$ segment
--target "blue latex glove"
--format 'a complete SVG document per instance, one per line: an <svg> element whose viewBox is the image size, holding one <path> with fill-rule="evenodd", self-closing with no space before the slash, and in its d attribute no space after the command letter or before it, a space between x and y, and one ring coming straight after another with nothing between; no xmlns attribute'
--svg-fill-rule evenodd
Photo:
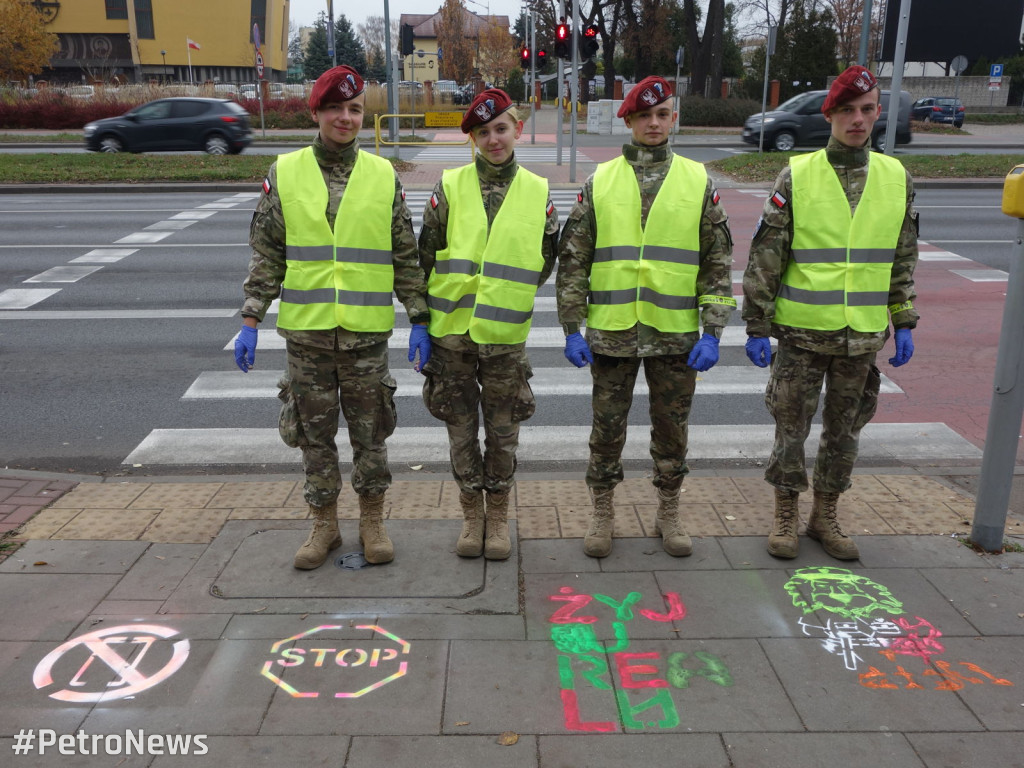
<svg viewBox="0 0 1024 768"><path fill-rule="evenodd" d="M772 357L770 340L765 337L748 337L745 346L746 355L751 362L757 366L763 368L769 365Z"/></svg>
<svg viewBox="0 0 1024 768"><path fill-rule="evenodd" d="M247 372L250 368L254 367L254 357L257 345L258 337L258 332L256 328L247 325L243 325L235 341L234 350L236 364L242 372Z"/></svg>
<svg viewBox="0 0 1024 768"><path fill-rule="evenodd" d="M408 360L414 363L418 351L419 356L419 360L414 366L414 370L419 371L426 365L430 358L431 354L431 343L429 334L425 325L419 324L414 324L410 332Z"/></svg>
<svg viewBox="0 0 1024 768"><path fill-rule="evenodd" d="M895 330L895 356L889 359L889 363L894 367L902 366L910 360L914 351L911 328L900 328Z"/></svg>
<svg viewBox="0 0 1024 768"><path fill-rule="evenodd" d="M578 368L582 368L589 363L593 363L593 357L589 347L586 341L580 332L576 332L566 337L564 355L568 361Z"/></svg>
<svg viewBox="0 0 1024 768"><path fill-rule="evenodd" d="M687 362L688 366L700 372L705 372L714 366L719 361L719 340L712 334L704 333L692 349Z"/></svg>

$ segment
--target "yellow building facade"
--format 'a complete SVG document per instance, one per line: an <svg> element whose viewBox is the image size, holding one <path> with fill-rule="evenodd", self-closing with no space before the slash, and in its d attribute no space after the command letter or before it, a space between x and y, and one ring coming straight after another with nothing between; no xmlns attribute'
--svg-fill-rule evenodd
<svg viewBox="0 0 1024 768"><path fill-rule="evenodd" d="M287 67L290 0L32 0L43 16L46 31L57 34L61 46L40 77L56 82L209 82L235 83L256 81L253 26L258 25L265 80L284 82Z"/></svg>

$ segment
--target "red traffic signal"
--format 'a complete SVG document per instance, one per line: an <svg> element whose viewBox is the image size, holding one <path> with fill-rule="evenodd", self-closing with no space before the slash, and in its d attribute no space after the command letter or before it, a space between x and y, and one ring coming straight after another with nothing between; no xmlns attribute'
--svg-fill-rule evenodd
<svg viewBox="0 0 1024 768"><path fill-rule="evenodd" d="M546 62L546 49L538 49L536 52L535 65L537 69L541 69L545 66Z"/></svg>
<svg viewBox="0 0 1024 768"><path fill-rule="evenodd" d="M520 64L523 69L529 69L531 64L531 53L529 47L523 46L520 52Z"/></svg>
<svg viewBox="0 0 1024 768"><path fill-rule="evenodd" d="M598 36L599 30L597 24L591 24L585 28L580 45L580 52L583 58L589 59L595 55L599 47Z"/></svg>
<svg viewBox="0 0 1024 768"><path fill-rule="evenodd" d="M555 53L556 57L560 59L567 59L571 58L570 30L567 24L562 23L557 25L556 30Z"/></svg>

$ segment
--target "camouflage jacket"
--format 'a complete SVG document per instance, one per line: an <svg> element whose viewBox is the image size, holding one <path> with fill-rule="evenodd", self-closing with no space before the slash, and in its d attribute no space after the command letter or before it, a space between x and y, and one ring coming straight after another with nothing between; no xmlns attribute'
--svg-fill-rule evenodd
<svg viewBox="0 0 1024 768"><path fill-rule="evenodd" d="M597 228L592 195L593 175L585 181L561 234L556 289L559 320L566 335L577 332L586 321L591 266L594 254ZM732 298L732 241L726 213L719 201L719 196L710 177L705 192L699 235L699 269L696 283L698 295L713 295ZM699 333L662 333L652 327L640 323L622 332L586 328L586 338L593 352L611 356L634 357L688 354L699 337ZM642 224L646 223L648 212L669 170L674 153L667 144L651 147L628 144L623 146L623 155L636 172L641 194ZM701 320L704 332L720 337L733 309L732 305L706 304L701 307Z"/></svg>
<svg viewBox="0 0 1024 768"><path fill-rule="evenodd" d="M793 237L791 168L787 165L777 178L754 235L743 280L744 300L742 315L749 336L772 337L818 353L851 356L875 352L881 349L889 335L889 329L876 333L857 332L848 327L838 331L817 331L773 324L775 298L790 257L790 246ZM914 194L912 178L907 174L906 212L894 254L888 302L889 306L912 303L916 296L913 278L918 256L918 215L913 206ZM849 148L833 138L826 147L827 156L845 191L853 212L856 208L865 185L868 169L868 148ZM917 310L912 307L891 315L894 328L915 328L918 318Z"/></svg>
<svg viewBox="0 0 1024 768"><path fill-rule="evenodd" d="M428 279L433 269L437 252L446 248L449 204L444 193L443 184L439 181L435 186L431 197L425 207L422 227L419 238L419 260L424 273ZM475 160L489 228L502 203L519 166L513 153L512 159L500 166L495 166L478 155ZM526 343L480 345L473 341L468 334L454 335L431 339L434 343L449 349L467 351L483 356L488 356L507 353L524 347ZM544 265L538 284L543 285L549 277L555 265L559 224L557 212L549 199L542 249Z"/></svg>
<svg viewBox="0 0 1024 768"><path fill-rule="evenodd" d="M285 225L276 180L276 162L271 165L250 225L250 245L252 249L248 275L243 285L246 298L241 312L242 316L251 316L262 322L273 300L278 297L286 270ZM416 246L410 213L405 203L404 192L396 173L392 218L392 252L395 293L406 309L411 322L429 322L429 313L426 303L426 285L416 259ZM358 139L337 152L326 149L318 134L312 146L329 191L328 209L324 212L329 222L334 221L359 149ZM333 349L346 350L372 345L390 337L391 332L355 332L339 327L331 330L301 331L278 329L278 333L288 339L304 345Z"/></svg>

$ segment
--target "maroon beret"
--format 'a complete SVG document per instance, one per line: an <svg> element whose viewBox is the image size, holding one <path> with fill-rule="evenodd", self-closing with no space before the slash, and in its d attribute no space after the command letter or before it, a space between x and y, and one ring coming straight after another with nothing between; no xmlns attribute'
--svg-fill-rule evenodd
<svg viewBox="0 0 1024 768"><path fill-rule="evenodd" d="M874 75L864 67L857 64L849 67L834 81L824 102L821 109L823 114L828 115L832 109L850 101L870 91L878 86L878 82Z"/></svg>
<svg viewBox="0 0 1024 768"><path fill-rule="evenodd" d="M489 122L512 107L512 102L507 93L500 89L493 88L482 91L473 101L464 114L461 124L461 131L468 134L473 127Z"/></svg>
<svg viewBox="0 0 1024 768"><path fill-rule="evenodd" d="M324 72L315 82L309 97L309 106L311 110L318 110L323 103L349 101L364 91L364 81L357 71L348 65L340 65Z"/></svg>
<svg viewBox="0 0 1024 768"><path fill-rule="evenodd" d="M651 108L671 98L672 94L671 86L664 78L657 76L650 76L643 79L634 86L625 97L617 113L617 117L624 117L632 113Z"/></svg>

